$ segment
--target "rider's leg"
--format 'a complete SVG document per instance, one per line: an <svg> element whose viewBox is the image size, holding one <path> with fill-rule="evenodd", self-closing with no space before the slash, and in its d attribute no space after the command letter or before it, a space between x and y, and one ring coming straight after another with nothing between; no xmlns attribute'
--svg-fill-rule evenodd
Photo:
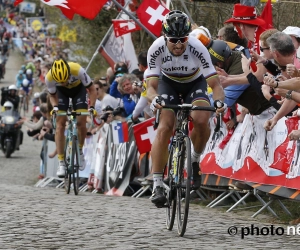
<svg viewBox="0 0 300 250"><path fill-rule="evenodd" d="M77 119L78 136L79 147L80 151L81 151L84 144L84 143L86 136L87 131L86 124L87 117L85 116L78 116Z"/></svg>
<svg viewBox="0 0 300 250"><path fill-rule="evenodd" d="M198 157L197 162L199 162L200 155L204 149L209 138L210 134L210 130L208 122L211 113L207 111L194 111L190 113L193 120L193 125L194 127L191 133L190 137L192 141L193 145L192 156L193 158L193 154ZM193 103L193 105L198 106L210 106L210 105L207 101L201 100L203 101L197 101ZM196 161L196 159L192 160L192 162Z"/></svg>
<svg viewBox="0 0 300 250"><path fill-rule="evenodd" d="M151 149L152 166L153 179L154 183L153 188L154 191L151 200L153 203L162 205L165 203L166 199L163 193L163 171L168 159L168 146L171 135L172 136L175 119L174 112L170 110L162 110L156 136Z"/></svg>
<svg viewBox="0 0 300 250"><path fill-rule="evenodd" d="M66 122L67 118L64 116L57 116L56 121L56 126L55 141L57 150L58 158L58 159L61 164L64 160L64 155L65 133L64 135L65 131Z"/></svg>
<svg viewBox="0 0 300 250"><path fill-rule="evenodd" d="M194 111L190 113L193 120L193 125L194 127L192 131L190 136L192 141L191 156L193 179L191 183L192 184L192 188L196 190L200 188L201 182L201 175L199 161L200 163L200 156L205 147L208 140L210 136L210 129L208 124L209 118L211 113L208 111ZM198 101L193 103L196 106L210 106L209 102L203 101Z"/></svg>

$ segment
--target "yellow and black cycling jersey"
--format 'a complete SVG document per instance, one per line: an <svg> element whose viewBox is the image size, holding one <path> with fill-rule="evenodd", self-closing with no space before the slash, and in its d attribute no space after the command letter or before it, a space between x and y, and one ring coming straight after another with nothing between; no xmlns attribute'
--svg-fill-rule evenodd
<svg viewBox="0 0 300 250"><path fill-rule="evenodd" d="M45 78L45 82L48 90L50 94L55 94L56 92L56 88L58 87L70 89L74 88L78 86L82 83L85 87L89 87L92 83L92 81L88 74L86 73L85 69L81 67L78 63L71 62L67 62L70 68L70 75L67 86L63 86L55 81L54 80L51 73L51 68L48 72Z"/></svg>

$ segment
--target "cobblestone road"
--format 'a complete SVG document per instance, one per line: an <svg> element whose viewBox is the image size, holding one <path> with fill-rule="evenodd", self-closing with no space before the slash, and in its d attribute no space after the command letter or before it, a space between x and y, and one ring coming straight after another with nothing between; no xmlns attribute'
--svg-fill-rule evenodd
<svg viewBox="0 0 300 250"><path fill-rule="evenodd" d="M243 227L249 227L253 224L260 228L272 226L260 221L261 217L255 220L249 219L249 214L243 216L232 213L227 214L217 209L208 209L195 204L191 205L187 231L184 238L178 237L176 230L170 231L165 229L164 209L157 210L150 204L149 200L144 198L136 199L128 197L110 197L98 194L82 193L78 196L66 195L63 189L47 188L36 188L32 186L37 180L37 176L39 172L39 154L41 146L40 142L34 142L25 134L21 150L14 153L11 159L5 159L0 151L0 249L112 249L245 249L298 249L300 235L292 236L281 235L253 236L245 236L245 240L241 238L239 229L237 236L230 236L227 231L230 226ZM14 77L21 63L14 53L9 60L6 78L1 86L8 85ZM278 227L283 225L274 225Z"/></svg>

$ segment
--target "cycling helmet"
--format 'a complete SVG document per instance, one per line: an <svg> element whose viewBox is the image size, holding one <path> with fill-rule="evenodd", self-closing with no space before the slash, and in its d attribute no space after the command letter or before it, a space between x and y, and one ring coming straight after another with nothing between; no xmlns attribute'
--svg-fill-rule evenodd
<svg viewBox="0 0 300 250"><path fill-rule="evenodd" d="M8 109L13 109L13 103L9 102L11 101L6 101L3 106L4 106L5 109L10 108Z"/></svg>
<svg viewBox="0 0 300 250"><path fill-rule="evenodd" d="M23 87L28 87L29 83L30 82L26 79L24 79L22 83Z"/></svg>
<svg viewBox="0 0 300 250"><path fill-rule="evenodd" d="M34 92L34 98L38 99L40 97L40 93L36 92L35 94Z"/></svg>
<svg viewBox="0 0 300 250"><path fill-rule="evenodd" d="M221 40L214 40L211 44L208 50L210 54L213 65L216 65L218 61L219 62L223 62L232 54L232 50L230 48L227 44L227 43Z"/></svg>
<svg viewBox="0 0 300 250"><path fill-rule="evenodd" d="M17 73L22 74L25 72L23 70L18 70L20 71Z"/></svg>
<svg viewBox="0 0 300 250"><path fill-rule="evenodd" d="M183 37L188 36L191 30L191 23L188 16L184 13L183 12L178 10L176 10L169 12L164 18L162 23L163 29L163 33L168 37Z"/></svg>
<svg viewBox="0 0 300 250"><path fill-rule="evenodd" d="M17 88L16 85L10 85L8 89L9 90L16 90L17 92Z"/></svg>
<svg viewBox="0 0 300 250"><path fill-rule="evenodd" d="M21 68L22 72L23 70L23 73L26 68L26 66L24 65L22 65Z"/></svg>
<svg viewBox="0 0 300 250"><path fill-rule="evenodd" d="M59 83L62 83L66 82L69 78L70 74L70 68L68 64L65 60L61 59L57 60L55 60L52 65L51 69L51 73L54 80L55 81Z"/></svg>
<svg viewBox="0 0 300 250"><path fill-rule="evenodd" d="M26 74L32 74L32 70L30 69L26 69Z"/></svg>

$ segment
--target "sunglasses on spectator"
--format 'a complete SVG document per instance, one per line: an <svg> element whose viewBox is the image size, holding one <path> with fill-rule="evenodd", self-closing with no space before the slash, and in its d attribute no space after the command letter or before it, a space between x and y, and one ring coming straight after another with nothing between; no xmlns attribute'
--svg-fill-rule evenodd
<svg viewBox="0 0 300 250"><path fill-rule="evenodd" d="M186 43L188 40L188 36L184 37L179 37L181 38L175 37L166 37L168 41L169 42L173 44L177 44L179 42L182 44Z"/></svg>
<svg viewBox="0 0 300 250"><path fill-rule="evenodd" d="M263 52L265 50L269 50L270 48L271 47L266 47L264 48L260 46L260 51Z"/></svg>

